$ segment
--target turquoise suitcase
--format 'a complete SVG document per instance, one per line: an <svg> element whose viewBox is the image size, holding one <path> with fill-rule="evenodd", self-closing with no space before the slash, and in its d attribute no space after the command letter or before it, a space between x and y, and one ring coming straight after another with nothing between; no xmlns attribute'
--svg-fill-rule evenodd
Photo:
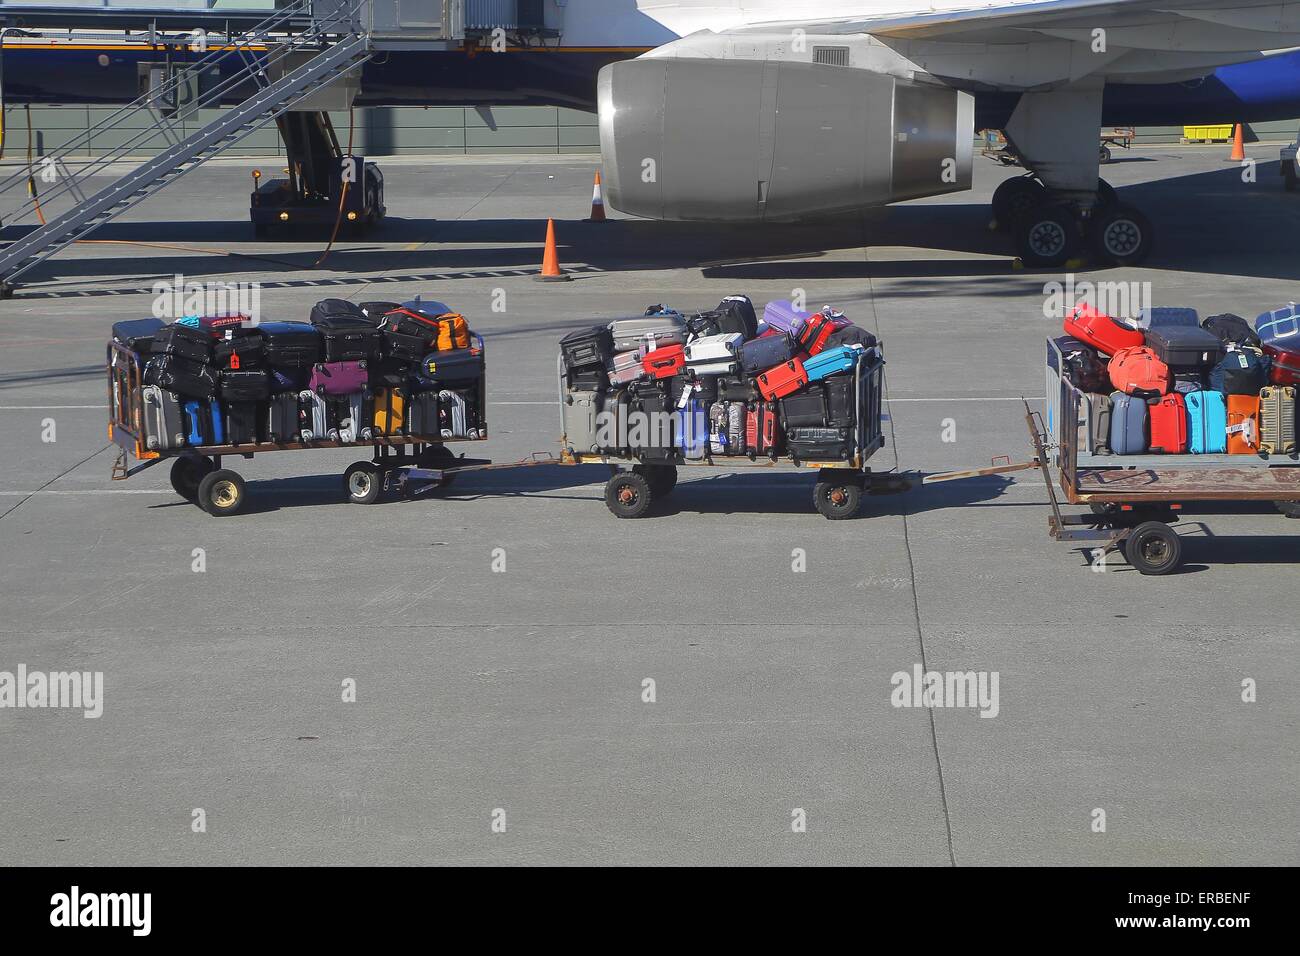
<svg viewBox="0 0 1300 956"><path fill-rule="evenodd" d="M854 369L864 350L856 346L840 346L819 353L805 360L804 367L809 382L818 381L834 374Z"/></svg>
<svg viewBox="0 0 1300 956"><path fill-rule="evenodd" d="M1184 395L1189 417L1189 451L1194 454L1225 454L1227 450L1227 409L1224 395L1216 391L1195 391Z"/></svg>

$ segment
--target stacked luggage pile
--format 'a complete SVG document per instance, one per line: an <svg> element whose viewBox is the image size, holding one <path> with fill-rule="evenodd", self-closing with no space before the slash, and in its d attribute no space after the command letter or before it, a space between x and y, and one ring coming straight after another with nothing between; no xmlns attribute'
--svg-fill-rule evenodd
<svg viewBox="0 0 1300 956"><path fill-rule="evenodd" d="M136 355L142 369L140 393L129 398L140 411L143 447L155 453L202 447L376 442L395 437L422 437L433 441L487 438L484 416L484 358L482 340L471 333L464 318L443 303L416 299L405 303L377 302L358 304L327 298L313 306L309 322L254 322L238 314L183 318L167 325L155 318L120 322L113 327L114 342Z"/></svg>
<svg viewBox="0 0 1300 956"><path fill-rule="evenodd" d="M767 304L761 324L748 297L727 296L715 310L688 314L654 305L642 317L619 319L570 334L562 340L560 369L566 453L574 456L595 455L667 462L711 460L720 457L776 460L787 455L797 462L849 462L855 458L861 403L856 372L861 362L881 359L875 336L829 308L817 313L798 312L787 300ZM649 420L668 421L672 427L639 432L632 422L638 412Z"/></svg>
<svg viewBox="0 0 1300 956"><path fill-rule="evenodd" d="M1295 305L1259 316L1254 326L1233 314L1215 315L1200 323L1195 309L1155 308L1144 310L1134 323L1120 322L1082 303L1065 317L1066 337L1055 339L1063 367L1056 370L1082 392L1089 409L1080 427L1090 431L1081 437L1081 447L1099 455L1175 454L1288 455L1296 454L1296 393L1300 380L1300 314Z"/></svg>

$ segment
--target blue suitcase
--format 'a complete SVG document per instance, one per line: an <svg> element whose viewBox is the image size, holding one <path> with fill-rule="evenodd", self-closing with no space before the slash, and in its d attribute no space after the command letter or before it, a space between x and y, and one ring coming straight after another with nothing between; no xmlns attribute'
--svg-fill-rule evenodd
<svg viewBox="0 0 1300 956"><path fill-rule="evenodd" d="M1216 391L1196 391L1184 396L1189 418L1189 451L1194 454L1225 454L1227 450L1227 409L1224 395Z"/></svg>
<svg viewBox="0 0 1300 956"><path fill-rule="evenodd" d="M681 450L685 458L694 460L704 458L707 450L709 437L707 413L704 405L699 399L690 399L685 407L673 411L673 441L675 446Z"/></svg>
<svg viewBox="0 0 1300 956"><path fill-rule="evenodd" d="M1141 310L1136 323L1136 327L1142 330L1154 329L1164 327L1201 327L1196 309L1177 307L1149 307Z"/></svg>
<svg viewBox="0 0 1300 956"><path fill-rule="evenodd" d="M862 348L849 345L825 350L804 361L804 368L809 382L818 381L834 374L854 369L863 352Z"/></svg>
<svg viewBox="0 0 1300 956"><path fill-rule="evenodd" d="M187 443L191 446L211 446L224 444L224 430L220 406L216 399L205 401L188 400L183 403L187 432Z"/></svg>
<svg viewBox="0 0 1300 956"><path fill-rule="evenodd" d="M1149 446L1148 430L1149 426L1147 403L1144 398L1127 395L1121 392L1114 392L1111 397L1112 403L1110 446L1112 453L1119 455L1133 455L1145 453Z"/></svg>

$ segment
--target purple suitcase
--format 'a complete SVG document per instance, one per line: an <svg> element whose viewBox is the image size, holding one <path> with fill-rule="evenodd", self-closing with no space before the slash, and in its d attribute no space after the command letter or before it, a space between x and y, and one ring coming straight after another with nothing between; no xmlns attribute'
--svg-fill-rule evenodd
<svg viewBox="0 0 1300 956"><path fill-rule="evenodd" d="M767 303L764 309L763 319L768 328L782 331L792 336L796 335L808 317L810 313L796 310L790 300L777 300Z"/></svg>
<svg viewBox="0 0 1300 956"><path fill-rule="evenodd" d="M320 395L344 395L363 390L368 384L367 362L363 361L348 361L317 364L313 368L309 384L310 389Z"/></svg>

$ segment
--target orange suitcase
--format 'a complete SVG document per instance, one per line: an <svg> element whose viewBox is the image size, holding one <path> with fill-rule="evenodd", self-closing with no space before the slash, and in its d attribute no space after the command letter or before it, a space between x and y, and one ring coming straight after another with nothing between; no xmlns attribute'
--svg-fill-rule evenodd
<svg viewBox="0 0 1300 956"><path fill-rule="evenodd" d="M1228 409L1227 448L1228 454L1258 454L1260 442L1260 419L1261 403L1258 395L1226 395Z"/></svg>

